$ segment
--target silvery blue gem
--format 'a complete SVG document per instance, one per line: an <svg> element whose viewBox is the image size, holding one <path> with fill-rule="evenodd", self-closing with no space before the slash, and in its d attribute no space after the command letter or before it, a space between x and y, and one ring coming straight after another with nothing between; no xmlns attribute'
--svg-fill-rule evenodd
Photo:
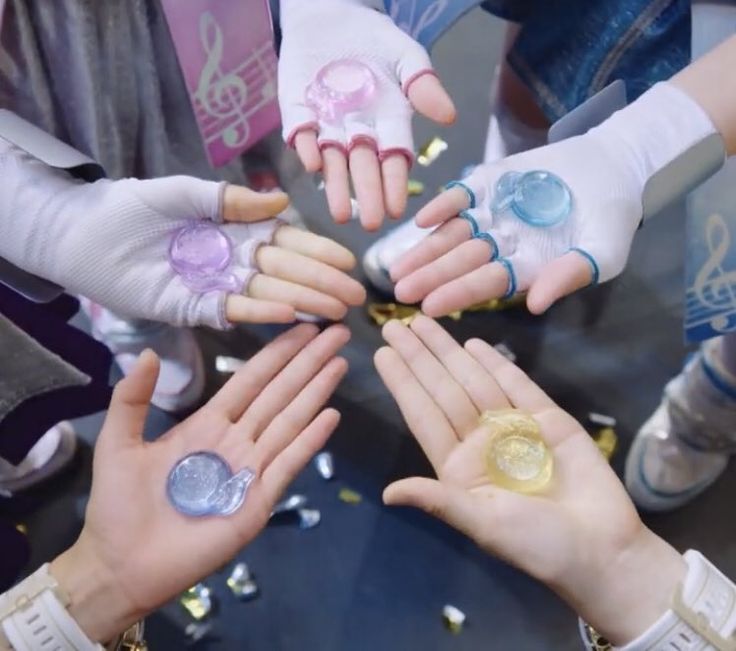
<svg viewBox="0 0 736 651"><path fill-rule="evenodd" d="M167 482L167 495L172 506L183 514L196 517L211 515L229 515L238 509L244 501L248 487L255 477L255 473L247 467L234 475L228 463L220 456L212 452L200 451L186 456L177 462L170 473Z"/></svg>
<svg viewBox="0 0 736 651"><path fill-rule="evenodd" d="M539 170L524 173L508 172L501 176L496 184L492 207L493 212L497 214L509 209L518 217L530 225L538 227L548 227L556 225L568 217L572 209L572 193L563 180L550 172Z"/></svg>

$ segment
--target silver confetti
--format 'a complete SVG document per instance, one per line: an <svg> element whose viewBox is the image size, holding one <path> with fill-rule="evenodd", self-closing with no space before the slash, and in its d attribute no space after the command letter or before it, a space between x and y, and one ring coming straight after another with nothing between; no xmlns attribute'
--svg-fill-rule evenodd
<svg viewBox="0 0 736 651"><path fill-rule="evenodd" d="M299 529L310 529L317 526L321 520L321 514L319 510L315 509L305 509L307 508L298 510L299 520Z"/></svg>
<svg viewBox="0 0 736 651"><path fill-rule="evenodd" d="M600 427L605 427L616 428L617 422L614 417L599 413L595 412L590 412L588 415L588 421L593 425Z"/></svg>
<svg viewBox="0 0 736 651"><path fill-rule="evenodd" d="M198 642L208 635L212 628L212 622L198 623L194 623L192 622L187 625L185 629L185 633L188 639L188 644L194 644Z"/></svg>
<svg viewBox="0 0 736 651"><path fill-rule="evenodd" d="M443 622L448 629L453 633L457 634L462 631L466 618L465 614L455 606L447 604L443 607L442 616Z"/></svg>
<svg viewBox="0 0 736 651"><path fill-rule="evenodd" d="M236 598L243 601L248 601L258 596L259 590L258 586L252 576L246 563L240 562L235 565L226 582L228 587Z"/></svg>
<svg viewBox="0 0 736 651"><path fill-rule="evenodd" d="M331 480L334 476L334 459L332 453L324 451L318 454L314 459L314 463L317 470L321 477L326 480Z"/></svg>
<svg viewBox="0 0 736 651"><path fill-rule="evenodd" d="M226 356L217 356L215 362L217 372L225 374L232 374L238 371L246 362L243 360L238 358Z"/></svg>
<svg viewBox="0 0 736 651"><path fill-rule="evenodd" d="M282 513L293 511L297 511L306 506L308 500L306 496L301 494L293 494L275 505L271 513L272 516Z"/></svg>
<svg viewBox="0 0 736 651"><path fill-rule="evenodd" d="M359 221L361 216L359 202L354 198L350 198L351 208L351 214L350 219L357 221Z"/></svg>

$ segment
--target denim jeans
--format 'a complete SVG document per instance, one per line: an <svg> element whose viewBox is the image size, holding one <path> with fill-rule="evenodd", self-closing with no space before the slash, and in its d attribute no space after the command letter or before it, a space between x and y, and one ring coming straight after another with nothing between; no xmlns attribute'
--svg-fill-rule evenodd
<svg viewBox="0 0 736 651"><path fill-rule="evenodd" d="M521 30L508 56L508 63L530 89L547 117L553 122L617 79L625 80L629 101L634 100L656 82L670 77L690 62L691 53L691 4L689 0L485 0L483 7L498 16L521 24Z"/></svg>

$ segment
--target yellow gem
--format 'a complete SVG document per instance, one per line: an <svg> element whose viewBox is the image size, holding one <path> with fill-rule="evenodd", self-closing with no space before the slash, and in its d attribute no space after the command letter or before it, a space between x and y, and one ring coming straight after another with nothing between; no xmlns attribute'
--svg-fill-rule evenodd
<svg viewBox="0 0 736 651"><path fill-rule="evenodd" d="M522 493L530 493L542 491L551 480L553 469L553 456L541 436L539 425L535 419L524 411L513 409L486 411L480 416L480 424L487 429L489 436L485 451L485 459L487 474L492 483L506 489Z"/></svg>

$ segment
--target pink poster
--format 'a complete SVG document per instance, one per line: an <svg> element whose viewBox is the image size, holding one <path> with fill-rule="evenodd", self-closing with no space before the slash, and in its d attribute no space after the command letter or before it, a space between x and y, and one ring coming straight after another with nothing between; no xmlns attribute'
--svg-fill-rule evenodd
<svg viewBox="0 0 736 651"><path fill-rule="evenodd" d="M271 17L267 0L161 0L210 163L215 167L223 165L245 151L278 126L280 119L277 97L277 59L274 49Z"/></svg>

